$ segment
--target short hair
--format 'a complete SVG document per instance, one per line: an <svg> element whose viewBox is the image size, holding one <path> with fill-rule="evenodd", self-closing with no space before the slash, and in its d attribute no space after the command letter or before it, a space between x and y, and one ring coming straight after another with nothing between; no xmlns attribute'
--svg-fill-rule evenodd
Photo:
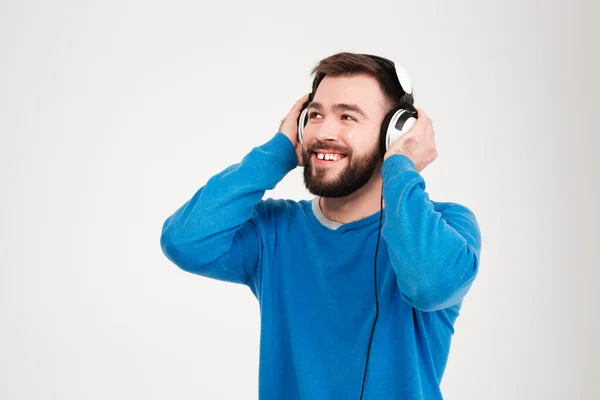
<svg viewBox="0 0 600 400"><path fill-rule="evenodd" d="M391 107L394 108L407 103L413 106L414 102L414 96L405 92L400 85L397 78L390 73L379 61L369 55L349 52L341 52L322 59L313 69L310 75L314 75L312 91L313 97L319 85L325 76L337 77L344 76L353 76L361 74L365 74L376 79L386 99Z"/></svg>

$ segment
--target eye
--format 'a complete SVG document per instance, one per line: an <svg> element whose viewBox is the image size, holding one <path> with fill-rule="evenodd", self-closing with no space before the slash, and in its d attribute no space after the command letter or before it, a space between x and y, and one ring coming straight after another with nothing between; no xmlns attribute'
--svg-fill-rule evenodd
<svg viewBox="0 0 600 400"><path fill-rule="evenodd" d="M320 116L321 115L317 112L310 112L309 115L309 119L312 119L316 117L316 116Z"/></svg>
<svg viewBox="0 0 600 400"><path fill-rule="evenodd" d="M342 119L346 120L357 121L356 119L351 116L347 114L343 114L342 117Z"/></svg>

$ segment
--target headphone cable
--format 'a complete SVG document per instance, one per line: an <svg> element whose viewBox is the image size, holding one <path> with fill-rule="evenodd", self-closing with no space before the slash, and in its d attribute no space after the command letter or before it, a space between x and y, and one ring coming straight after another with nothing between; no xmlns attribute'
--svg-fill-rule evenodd
<svg viewBox="0 0 600 400"><path fill-rule="evenodd" d="M380 217L376 249L374 259L374 289L376 308L375 318L373 323L369 340L367 353L363 376L362 387L361 389L360 400L364 399L363 398L364 390L365 386L367 370L368 366L371 347L375 326L378 319L379 313L378 291L377 284L377 258L382 227L383 205L383 181L382 183L381 195L380 212Z"/></svg>

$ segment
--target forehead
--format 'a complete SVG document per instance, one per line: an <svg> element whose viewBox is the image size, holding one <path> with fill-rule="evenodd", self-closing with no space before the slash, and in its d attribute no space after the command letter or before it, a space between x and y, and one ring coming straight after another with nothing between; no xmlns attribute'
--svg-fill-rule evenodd
<svg viewBox="0 0 600 400"><path fill-rule="evenodd" d="M334 77L326 76L320 83L315 94L314 101L321 103L325 108L329 108L330 105L342 103L356 104L368 114L381 114L386 104L386 100L377 80L370 76L361 74L359 75Z"/></svg>

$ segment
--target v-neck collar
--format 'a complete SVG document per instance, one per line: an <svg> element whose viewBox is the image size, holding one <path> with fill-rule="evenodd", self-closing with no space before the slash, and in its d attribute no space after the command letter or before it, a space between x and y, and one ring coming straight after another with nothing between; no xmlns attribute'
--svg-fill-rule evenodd
<svg viewBox="0 0 600 400"><path fill-rule="evenodd" d="M316 219L323 227L333 231L344 232L362 227L379 221L380 217L380 210L364 218L354 221L346 223L342 223L328 219L323 213L319 203L320 199L319 195L312 200L312 206L311 206L313 214Z"/></svg>

